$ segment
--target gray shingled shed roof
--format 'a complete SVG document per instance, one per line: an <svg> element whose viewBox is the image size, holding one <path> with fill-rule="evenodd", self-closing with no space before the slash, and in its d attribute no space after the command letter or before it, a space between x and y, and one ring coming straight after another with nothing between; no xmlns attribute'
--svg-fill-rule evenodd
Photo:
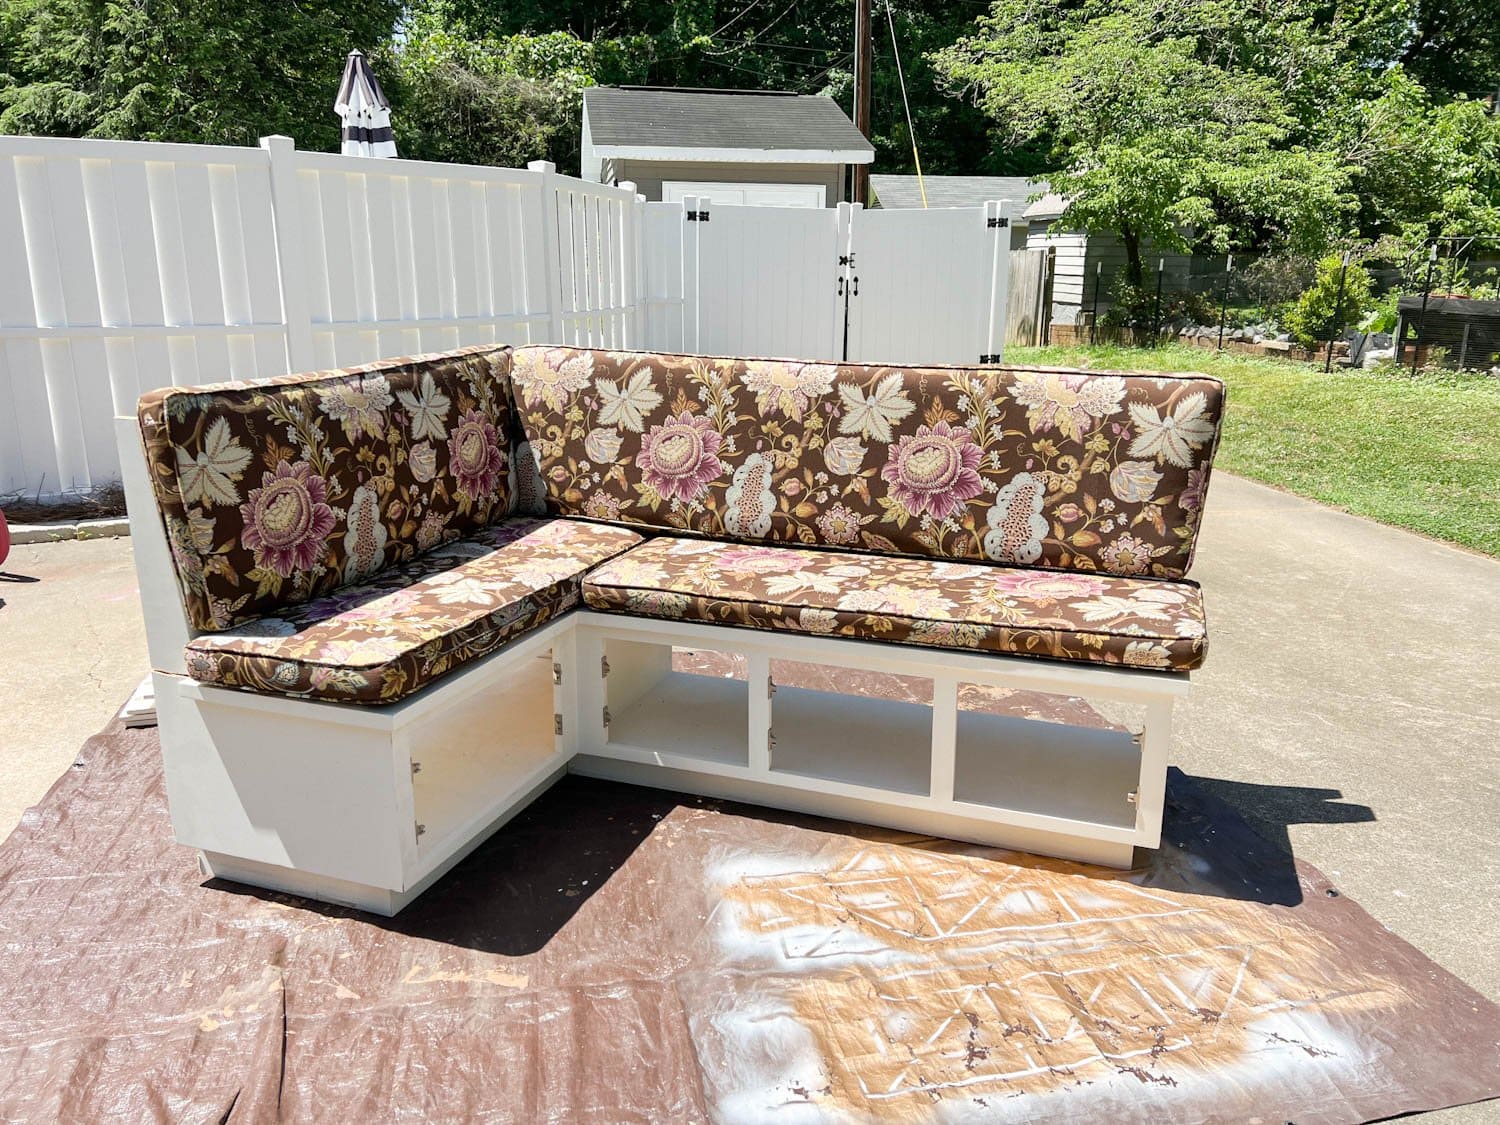
<svg viewBox="0 0 1500 1125"><path fill-rule="evenodd" d="M1022 205L1036 193L1046 191L1046 184L1031 184L1027 177L951 176L924 176L927 195L927 206L931 208L979 206L991 200L1011 200ZM872 174L869 181L881 208L921 208L924 203L916 175Z"/></svg>
<svg viewBox="0 0 1500 1125"><path fill-rule="evenodd" d="M683 150L745 151L749 160L760 154L784 161L819 158L842 163L867 163L873 159L873 148L832 98L768 92L714 91L619 87L589 87L583 93L591 143L600 156L649 158L662 149L675 156Z"/></svg>

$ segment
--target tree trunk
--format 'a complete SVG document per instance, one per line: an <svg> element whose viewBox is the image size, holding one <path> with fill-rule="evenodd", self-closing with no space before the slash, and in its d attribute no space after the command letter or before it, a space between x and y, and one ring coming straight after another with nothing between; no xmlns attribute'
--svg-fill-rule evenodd
<svg viewBox="0 0 1500 1125"><path fill-rule="evenodd" d="M1139 234L1127 225L1122 225L1120 233L1125 248L1127 260L1127 277L1131 286L1140 289L1144 284L1144 270L1141 255L1141 240Z"/></svg>

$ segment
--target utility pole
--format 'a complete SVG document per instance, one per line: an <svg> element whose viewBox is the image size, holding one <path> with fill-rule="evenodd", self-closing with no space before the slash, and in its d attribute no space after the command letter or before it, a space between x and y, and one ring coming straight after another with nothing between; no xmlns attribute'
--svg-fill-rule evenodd
<svg viewBox="0 0 1500 1125"><path fill-rule="evenodd" d="M869 140L871 133L871 79L872 59L871 0L856 0L853 116L856 127ZM869 206L869 164L853 165L853 202Z"/></svg>

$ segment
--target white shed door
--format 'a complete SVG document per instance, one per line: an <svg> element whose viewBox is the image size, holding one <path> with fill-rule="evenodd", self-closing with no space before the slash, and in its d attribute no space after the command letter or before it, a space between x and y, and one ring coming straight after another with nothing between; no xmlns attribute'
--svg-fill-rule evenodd
<svg viewBox="0 0 1500 1125"><path fill-rule="evenodd" d="M670 203L680 202L689 195L705 198L715 205L746 205L823 208L826 201L826 190L823 184L777 184L663 181L663 201Z"/></svg>

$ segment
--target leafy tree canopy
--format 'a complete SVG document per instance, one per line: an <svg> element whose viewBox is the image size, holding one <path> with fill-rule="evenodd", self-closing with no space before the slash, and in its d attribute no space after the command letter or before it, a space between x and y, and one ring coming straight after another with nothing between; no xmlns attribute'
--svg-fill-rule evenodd
<svg viewBox="0 0 1500 1125"><path fill-rule="evenodd" d="M1396 229L1487 224L1500 198L1489 161L1500 138L1495 119L1474 101L1436 99L1395 60L1412 53L1421 0L1375 0L1332 6L1313 0L1080 0L995 0L971 32L932 56L948 91L971 100L996 124L1005 143L1048 145L1051 186L1072 201L1062 223L1087 230L1117 232L1126 243L1131 279L1140 283L1142 238L1167 247L1223 250L1270 246L1312 254L1341 239Z"/></svg>
<svg viewBox="0 0 1500 1125"><path fill-rule="evenodd" d="M296 5L263 0L0 0L0 133L100 137L206 143L254 144L259 136L284 132L309 148L335 148L339 129L331 107L346 53L355 46L370 50L389 40L399 9L399 0L301 0Z"/></svg>

